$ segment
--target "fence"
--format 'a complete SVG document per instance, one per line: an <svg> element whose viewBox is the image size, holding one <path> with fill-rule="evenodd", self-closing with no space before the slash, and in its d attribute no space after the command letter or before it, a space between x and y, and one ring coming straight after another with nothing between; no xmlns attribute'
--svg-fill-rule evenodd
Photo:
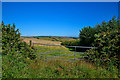
<svg viewBox="0 0 120 80"><path fill-rule="evenodd" d="M91 49L91 48L97 48L97 47L87 47L87 46L66 46L66 45L64 47L69 47L70 48L71 47L71 48L74 48L75 50L74 52L71 51L63 51L61 49L63 47L63 45L51 45L51 44L41 44L41 43L33 43L33 46L35 46L35 44L37 45L43 45L43 46L56 46L56 47L60 47L60 49L59 50L47 50L47 49L39 49L37 48L37 53L41 54L39 56L45 57L46 60L50 59L49 60L57 60L59 58L59 59L69 59L64 61L71 61L72 60L72 61L83 60L84 59L84 57L87 57L87 56L84 56L84 52L76 52L76 50L77 48L88 48L88 49ZM53 51L57 52L57 53L44 53L44 52L39 52L39 50L41 50L41 51L51 51L52 52ZM71 54L62 54L62 53L74 53L74 55L71 55ZM48 56L48 55L54 55L54 56ZM46 55L43 55L43 54L46 54ZM82 53L83 55L81 55ZM78 54L76 55L76 54ZM62 57L62 56L64 56ZM67 56L65 57L65 56ZM58 58L56 59L56 58ZM79 54L80 54L80 55ZM71 58L72 57L72 58ZM55 58L55 59L54 58Z"/></svg>

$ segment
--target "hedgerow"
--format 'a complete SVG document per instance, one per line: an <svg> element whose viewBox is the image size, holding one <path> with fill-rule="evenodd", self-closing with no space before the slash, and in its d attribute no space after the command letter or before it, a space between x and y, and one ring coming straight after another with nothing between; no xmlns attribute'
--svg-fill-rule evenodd
<svg viewBox="0 0 120 80"><path fill-rule="evenodd" d="M88 57L89 61L96 62L100 62L98 63L104 66L107 66L105 67L109 70L113 70L110 68L115 67L117 67L119 69L118 65L120 61L120 20L115 17L113 17L111 21L110 19L108 22L103 21L102 23L97 25L94 27L84 27L80 32L79 38L79 42L74 42L73 46L74 45L85 46L94 46L99 48L97 49L91 49L86 52ZM70 45L68 46L72 45L72 42L71 41L67 41L60 44L65 45Z"/></svg>
<svg viewBox="0 0 120 80"><path fill-rule="evenodd" d="M62 45L73 46L77 46L81 43L80 42L79 40L72 40L70 41L65 41L60 44Z"/></svg>
<svg viewBox="0 0 120 80"><path fill-rule="evenodd" d="M94 35L96 32L94 31L96 31L94 26L93 29L90 25L89 27L84 27L80 32L79 36L80 40L80 44L78 45L85 46L91 46L91 45L94 41L95 38Z"/></svg>
<svg viewBox="0 0 120 80"><path fill-rule="evenodd" d="M10 24L6 25L4 25L3 21L2 24L2 50L3 50L2 54L5 55L9 54L14 55L16 54L13 52L18 52L24 55L24 57L28 57L32 59L34 59L35 58L34 51L33 47L29 47L29 45L24 42L22 42L22 39L21 41L20 36L19 29L15 30L15 26L13 23L13 26L10 26Z"/></svg>
<svg viewBox="0 0 120 80"><path fill-rule="evenodd" d="M21 40L20 37L19 29L15 30L15 26L13 23L13 26L10 26L10 24L6 25L5 26L3 22L1 23L2 29L2 74L3 78L14 77L21 77L19 76L23 74L20 74L20 73L25 70L21 70L23 69L29 64L25 61L28 60L26 59L33 60L36 58L35 51L34 47L31 47L26 43ZM19 75L16 75L17 74Z"/></svg>
<svg viewBox="0 0 120 80"><path fill-rule="evenodd" d="M94 62L96 61L100 63L102 65L106 66L107 69L112 70L112 68L113 66L117 68L119 68L118 66L120 59L119 60L120 50L120 26L119 22L120 23L119 19L116 19L115 21L115 16L113 19L101 26L99 26L99 28L103 28L104 29L101 29L100 33L94 35L95 39L93 45L94 46L98 47L98 49L92 49L87 51L86 53L88 53L87 56L88 54L88 59ZM102 27L104 26L104 28Z"/></svg>

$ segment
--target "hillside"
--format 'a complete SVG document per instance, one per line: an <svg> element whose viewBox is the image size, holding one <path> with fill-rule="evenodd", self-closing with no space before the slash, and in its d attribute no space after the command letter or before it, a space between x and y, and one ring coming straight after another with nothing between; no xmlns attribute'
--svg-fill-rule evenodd
<svg viewBox="0 0 120 80"><path fill-rule="evenodd" d="M23 36L20 38L24 41L29 44L29 41L32 40L32 42L36 43L49 44L59 45L62 44L60 43L64 41L77 40L75 38L71 37L60 37L50 36L46 36L32 37L23 37Z"/></svg>

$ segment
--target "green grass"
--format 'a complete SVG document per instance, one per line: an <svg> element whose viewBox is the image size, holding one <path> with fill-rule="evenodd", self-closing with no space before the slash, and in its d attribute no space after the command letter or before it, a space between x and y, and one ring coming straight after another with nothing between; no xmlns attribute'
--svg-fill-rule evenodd
<svg viewBox="0 0 120 80"><path fill-rule="evenodd" d="M43 57L37 56L38 57L34 60L30 60L29 58L23 59L23 57L19 57L19 56L17 53L15 56L9 55L3 55L2 57L3 61L2 65L3 69L2 74L4 78L8 77L9 79L9 77L16 78L118 78L117 73L117 71L115 72L114 73L109 71L104 68L100 67L96 67L96 65L85 61L83 60L75 62L64 61L63 59L54 60L50 60L46 61ZM48 47L50 48L43 46L36 46L36 48L40 48L53 50L59 50L59 48L57 47ZM62 47L61 46L61 50L64 51L68 51L70 50L68 48ZM71 52L71 51L68 53L65 54L73 54L74 56L74 52ZM60 54L64 54L66 53L62 53ZM65 59L67 57L66 55ZM35 54L38 55L40 54ZM80 55L82 55L81 53ZM25 59L25 63L24 61ZM56 55L56 52L55 53Z"/></svg>
<svg viewBox="0 0 120 80"><path fill-rule="evenodd" d="M28 59L24 60L27 62L25 63L21 61L18 61L18 59L14 57L9 56L5 56L4 54L3 59L3 74L4 78L8 77L17 78L118 78L117 75L117 73L114 74L109 71L108 71L103 68L99 67L97 68L95 65L84 61L72 62L63 61L62 59L60 60L52 60L46 61L41 57L37 56L37 59L33 60Z"/></svg>
<svg viewBox="0 0 120 80"><path fill-rule="evenodd" d="M27 69L28 73L27 75L26 73L24 77L35 78L114 78L112 77L117 78L117 76L115 73L114 75L110 72L104 69L99 67L97 68L93 65L84 61L74 62L75 63L70 62L66 62L61 60L51 61L52 60L48 61L44 61L40 56L37 60L33 61L29 64Z"/></svg>
<svg viewBox="0 0 120 80"><path fill-rule="evenodd" d="M69 37L64 37L52 36L37 36L39 37L34 37L41 40L43 40L56 41L60 41L61 42L71 40L75 40L79 38Z"/></svg>
<svg viewBox="0 0 120 80"><path fill-rule="evenodd" d="M84 53L76 53L71 51L70 52L68 48L62 46L60 49L60 46L51 46L53 47L49 46L41 46L35 45L36 50L37 49L41 49L43 50L38 50L36 51L41 53L37 53L38 57L39 55L50 56L61 57L65 59L66 60L71 60L66 58L73 58L71 59L75 58L79 59L80 57L81 59L84 58L80 56L84 56ZM61 48L61 52L60 50ZM52 52L52 50L53 50L53 51ZM65 52L64 53L64 51L65 51ZM66 53L66 51L67 51L67 52Z"/></svg>
<svg viewBox="0 0 120 80"><path fill-rule="evenodd" d="M2 44L0 42L0 47L1 45L0 50L0 77L3 77L2 76ZM0 78L0 79L1 79L2 78Z"/></svg>

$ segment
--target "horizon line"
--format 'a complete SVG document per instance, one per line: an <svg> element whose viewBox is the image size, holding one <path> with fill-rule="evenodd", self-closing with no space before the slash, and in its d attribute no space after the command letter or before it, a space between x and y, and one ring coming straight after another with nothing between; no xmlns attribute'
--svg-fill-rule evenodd
<svg viewBox="0 0 120 80"><path fill-rule="evenodd" d="M73 36L38 36L38 37L73 37ZM20 36L20 37L37 37L37 36ZM74 37L75 37L75 36Z"/></svg>

